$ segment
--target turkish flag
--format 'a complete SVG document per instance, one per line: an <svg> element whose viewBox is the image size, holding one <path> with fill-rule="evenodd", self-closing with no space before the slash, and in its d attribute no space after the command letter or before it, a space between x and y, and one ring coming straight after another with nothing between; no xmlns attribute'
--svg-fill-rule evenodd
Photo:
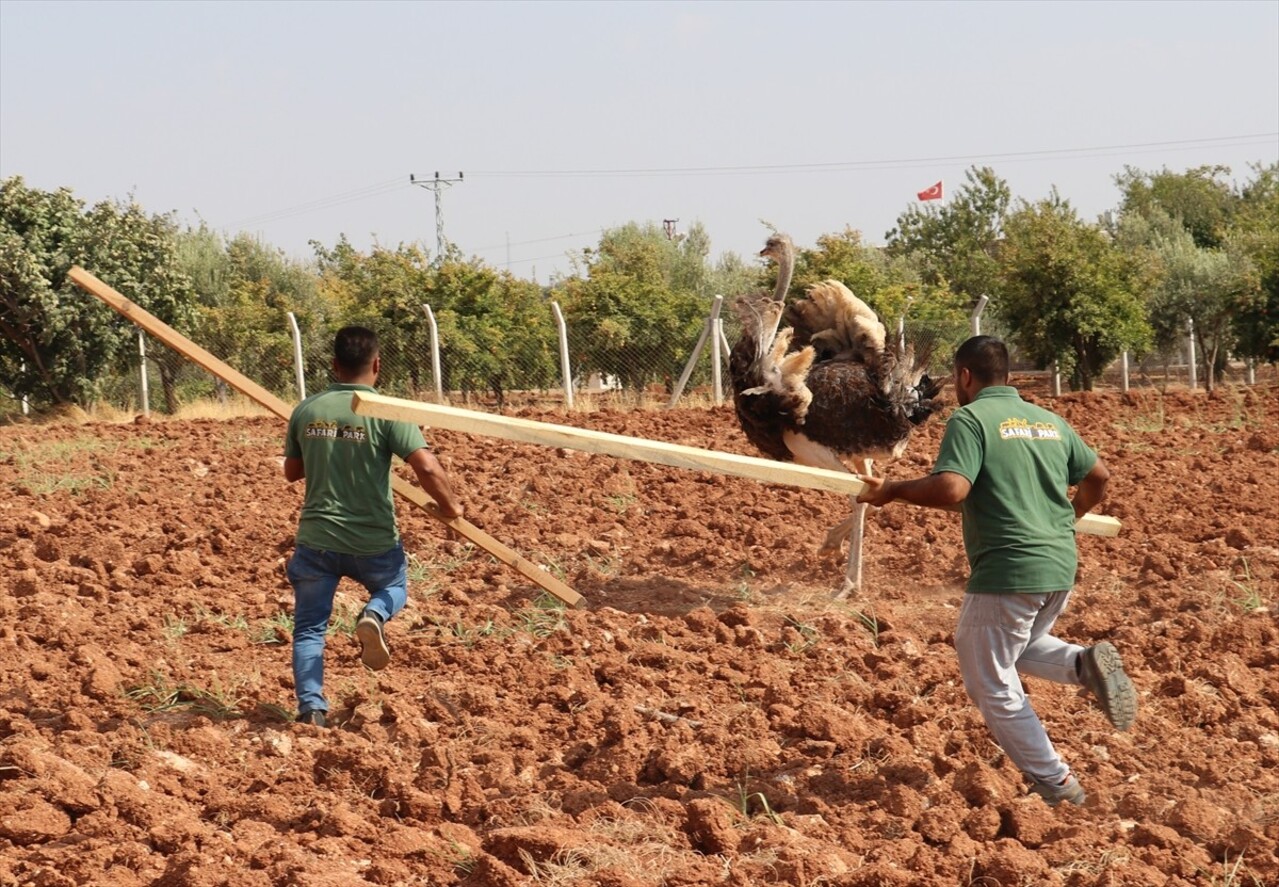
<svg viewBox="0 0 1279 887"><path fill-rule="evenodd" d="M943 198L943 185L942 181L938 181L937 183L923 191L917 193L917 197L919 201L939 200Z"/></svg>

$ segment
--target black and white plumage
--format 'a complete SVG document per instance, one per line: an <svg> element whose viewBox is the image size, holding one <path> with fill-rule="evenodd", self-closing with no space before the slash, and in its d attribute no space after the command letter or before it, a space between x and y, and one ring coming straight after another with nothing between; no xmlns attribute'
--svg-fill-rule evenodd
<svg viewBox="0 0 1279 887"><path fill-rule="evenodd" d="M862 460L857 472L869 475L873 458L899 457L907 447L911 431L935 411L943 383L930 379L911 348L889 340L875 312L838 281L830 280L809 287L805 297L786 307L785 300L794 266L794 247L787 235L772 236L760 255L774 259L780 268L775 293L739 297L735 306L742 324L741 336L729 355L736 413L746 437L769 458L848 472L844 459ZM849 565L841 596L860 587L860 558L865 506L854 503L854 515L829 532L821 550L825 553L837 552L844 538L852 536Z"/></svg>

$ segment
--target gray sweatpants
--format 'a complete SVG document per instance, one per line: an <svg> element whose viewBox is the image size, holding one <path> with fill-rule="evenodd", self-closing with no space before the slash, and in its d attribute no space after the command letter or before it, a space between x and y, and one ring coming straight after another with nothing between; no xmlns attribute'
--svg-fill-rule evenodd
<svg viewBox="0 0 1279 887"><path fill-rule="evenodd" d="M954 640L966 691L978 708L994 739L1017 767L1031 779L1054 785L1068 777L1070 770L1057 753L1025 694L1019 673L1060 683L1079 685L1075 664L1083 648L1060 640L1049 633L1070 598L1069 590L1042 594L1007 594L965 593Z"/></svg>

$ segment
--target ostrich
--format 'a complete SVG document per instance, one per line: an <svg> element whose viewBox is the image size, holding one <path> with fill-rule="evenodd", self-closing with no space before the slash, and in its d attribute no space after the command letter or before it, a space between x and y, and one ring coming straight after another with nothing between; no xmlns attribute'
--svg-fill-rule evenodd
<svg viewBox="0 0 1279 887"><path fill-rule="evenodd" d="M760 254L778 263L778 280L772 296L763 293L740 297L734 304L742 323L742 334L729 355L736 413L746 437L769 458L820 468L849 471L844 458L858 460L857 473L870 476L873 458L898 457L904 452L912 429L930 416L944 383L930 380L911 348L886 342L885 329L874 312L839 281L829 280L810 286L805 297L786 308L785 301L794 267L794 246L786 234L771 236ZM853 499L853 515L829 531L818 553L837 554L844 539L851 537L849 559L840 598L861 588L861 555L866 507ZM784 314L789 327L779 330Z"/></svg>

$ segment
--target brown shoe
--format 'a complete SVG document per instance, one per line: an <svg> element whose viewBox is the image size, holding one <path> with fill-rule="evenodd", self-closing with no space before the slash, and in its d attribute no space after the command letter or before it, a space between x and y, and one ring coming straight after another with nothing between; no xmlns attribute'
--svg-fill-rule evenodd
<svg viewBox="0 0 1279 887"><path fill-rule="evenodd" d="M375 613L365 608L356 624L355 633L361 645L361 660L366 667L376 671L386 667L390 660L390 652L385 637L383 620Z"/></svg>

